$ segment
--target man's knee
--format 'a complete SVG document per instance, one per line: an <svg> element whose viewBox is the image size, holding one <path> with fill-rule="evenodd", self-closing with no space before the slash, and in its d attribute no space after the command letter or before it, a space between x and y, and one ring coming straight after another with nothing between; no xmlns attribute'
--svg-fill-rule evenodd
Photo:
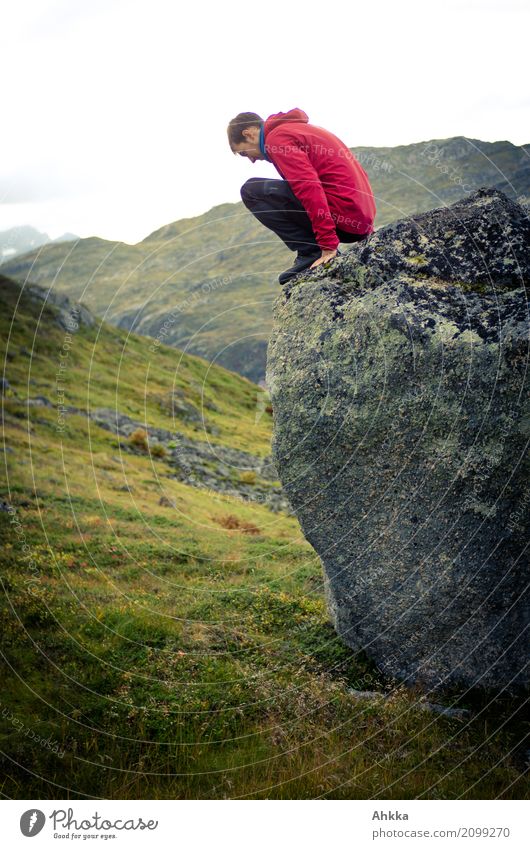
<svg viewBox="0 0 530 849"><path fill-rule="evenodd" d="M263 193L263 178L253 177L247 180L241 187L240 192L243 203L248 206L257 200Z"/></svg>

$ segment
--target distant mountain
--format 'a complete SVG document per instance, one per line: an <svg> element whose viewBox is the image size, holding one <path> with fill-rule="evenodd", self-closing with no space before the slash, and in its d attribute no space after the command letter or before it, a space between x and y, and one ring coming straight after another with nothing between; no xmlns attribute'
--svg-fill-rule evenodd
<svg viewBox="0 0 530 849"><path fill-rule="evenodd" d="M76 240L80 237L70 233L65 233L61 236L52 240L47 233L43 233L31 226L25 225L20 225L0 232L0 265L16 256L23 254L36 249L46 244Z"/></svg>
<svg viewBox="0 0 530 849"><path fill-rule="evenodd" d="M30 272L31 282L49 285L83 303L110 322L195 353L259 382L264 376L267 341L271 327L271 306L278 293L277 274L290 264L292 255L277 237L258 223L241 203L219 205L200 216L169 223L134 245L92 237L79 240L75 247L52 243L6 262L1 270L15 279L24 280ZM377 203L376 228L403 217L450 204L483 186L496 187L523 204L530 198L530 145L519 147L505 140L491 143L462 136L388 148L351 148L370 177Z"/></svg>

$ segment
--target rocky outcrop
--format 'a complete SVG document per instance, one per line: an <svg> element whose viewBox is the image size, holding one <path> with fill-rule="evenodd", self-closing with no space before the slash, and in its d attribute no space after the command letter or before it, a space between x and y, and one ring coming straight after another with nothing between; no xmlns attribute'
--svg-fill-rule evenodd
<svg viewBox="0 0 530 849"><path fill-rule="evenodd" d="M56 291L53 288L47 289L38 285L30 284L25 284L24 293L35 300L42 300L54 311L56 316L55 320L58 326L71 333L76 333L80 326L92 327L96 325L97 320L93 314L83 304L76 302L72 302L69 297Z"/></svg>
<svg viewBox="0 0 530 849"><path fill-rule="evenodd" d="M526 656L529 615L527 580L530 478L527 447L530 439L528 305L530 227L526 210L495 189L481 189L461 202L385 226L330 265L296 277L282 289L275 305L275 323L268 350L267 381L274 412L273 456L281 481L306 536L322 559L330 614L339 635L354 649L362 649L391 677L432 691L475 687L516 692L528 686Z"/></svg>
<svg viewBox="0 0 530 849"><path fill-rule="evenodd" d="M213 491L235 499L260 503L274 512L282 511L291 512L290 504L278 484L278 476L271 457L262 457L227 446L191 439L182 433L152 426L109 408L96 408L90 412L90 418L95 424L120 436L128 438L139 429L145 430L151 449L157 444L164 446L165 454L162 461L170 466L170 476L195 487ZM120 446L126 450L135 450L125 441ZM82 413L80 409L71 407L66 412Z"/></svg>
<svg viewBox="0 0 530 849"><path fill-rule="evenodd" d="M201 409L188 400L183 390L177 388L165 393L158 398L159 405L163 412L175 419L179 419L185 423L191 426L204 431L213 435L219 435L220 429L208 420ZM210 408L216 406L209 402ZM202 405L207 406L208 402Z"/></svg>
<svg viewBox="0 0 530 849"><path fill-rule="evenodd" d="M166 476L191 486L237 500L262 504L274 513L281 512L292 513L292 509L279 483L277 474L271 455L263 457L225 445L191 438L178 430L170 430L149 425L144 421L134 419L116 409L106 408L92 408L88 415L94 424L122 438L118 445L125 454L150 454L154 461L167 467ZM39 395L25 400L12 398L12 403L16 400L20 407L18 411L7 413L8 420L27 417L28 407L58 408L47 397ZM87 409L69 405L60 407L61 415L66 418L70 415L87 416ZM33 417L30 422L48 424L47 420ZM138 441L133 440L135 432L141 434ZM214 407L212 402L206 401L205 406ZM128 491L130 486L126 485L120 488ZM165 507L171 504L160 501ZM6 451L13 450L6 446Z"/></svg>

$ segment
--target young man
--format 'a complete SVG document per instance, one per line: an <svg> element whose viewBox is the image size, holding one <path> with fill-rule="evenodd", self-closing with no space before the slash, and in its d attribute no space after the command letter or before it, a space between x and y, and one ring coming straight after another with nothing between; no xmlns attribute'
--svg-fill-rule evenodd
<svg viewBox="0 0 530 849"><path fill-rule="evenodd" d="M264 121L255 113L239 113L228 125L228 139L232 151L254 162L261 159L272 162L283 179L249 178L241 188L241 196L244 204L260 222L277 234L297 256L293 266L278 276L281 285L298 273L329 261L337 256L339 242L349 243L367 238L374 229L373 224L376 212L374 196L366 172L344 143L323 128L309 124L307 114L299 108L288 112L272 115Z"/></svg>

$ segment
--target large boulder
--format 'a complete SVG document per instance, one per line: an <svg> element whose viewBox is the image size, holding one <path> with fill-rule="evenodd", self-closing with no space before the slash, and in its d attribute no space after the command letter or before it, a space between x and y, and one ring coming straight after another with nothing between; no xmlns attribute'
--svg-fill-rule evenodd
<svg viewBox="0 0 530 849"><path fill-rule="evenodd" d="M528 301L530 227L526 211L497 190L483 188L461 202L385 226L330 265L290 280L276 300L274 326L268 352L267 378L274 414L273 456L281 481L305 534L322 559L329 610L338 635L354 649L364 649L382 670L399 681L433 691L472 687L517 692L529 686L526 658L528 616L528 534L530 510L528 443L530 439Z"/></svg>

